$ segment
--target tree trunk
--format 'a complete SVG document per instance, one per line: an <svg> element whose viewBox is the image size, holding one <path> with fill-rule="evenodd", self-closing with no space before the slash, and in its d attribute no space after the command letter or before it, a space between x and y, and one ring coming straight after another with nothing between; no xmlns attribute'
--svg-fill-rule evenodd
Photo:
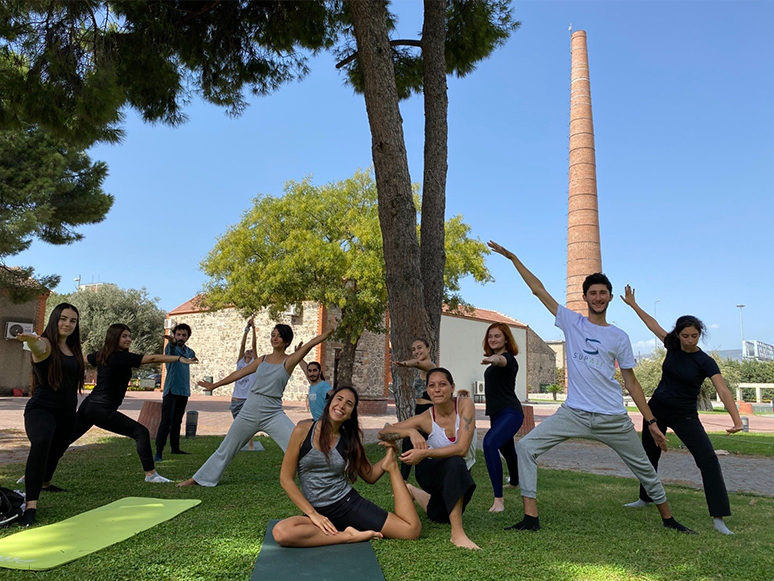
<svg viewBox="0 0 774 581"><path fill-rule="evenodd" d="M440 326L443 303L445 256L445 193L448 165L447 159L448 147L448 95L446 75L445 45L446 37L446 2L439 0L424 0L424 19L422 37L424 113L425 117L423 196L422 201L420 246L422 279L425 305L430 321L432 335L427 338L431 345L431 357L436 362L440 336Z"/></svg>
<svg viewBox="0 0 774 581"><path fill-rule="evenodd" d="M700 394L698 399L697 406L698 411L713 411L713 406L711 397L708 393L703 390L701 390Z"/></svg>
<svg viewBox="0 0 774 581"><path fill-rule="evenodd" d="M384 0L351 0L350 4L359 62L364 76L364 95L372 138L372 150L378 194L379 217L383 240L386 282L391 323L391 339L394 358L407 358L411 351L411 344L416 337L432 337L429 317L425 309L420 264L420 252L416 232L416 210L413 203L413 197L387 25L387 10ZM394 369L393 382L398 419L402 421L413 415L415 402L410 370Z"/></svg>
<svg viewBox="0 0 774 581"><path fill-rule="evenodd" d="M336 376L337 386L345 385L354 386L353 377L354 364L358 341L360 337L353 343L346 339L342 345L341 356L338 363Z"/></svg>

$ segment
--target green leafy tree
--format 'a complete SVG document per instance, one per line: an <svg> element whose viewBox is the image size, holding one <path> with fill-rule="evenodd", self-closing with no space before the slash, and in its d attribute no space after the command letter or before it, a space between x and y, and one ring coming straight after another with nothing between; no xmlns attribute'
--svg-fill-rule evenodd
<svg viewBox="0 0 774 581"><path fill-rule="evenodd" d="M160 353L163 346L164 324L166 313L158 307L158 298L150 298L146 289L124 289L112 284L105 284L95 287L85 287L68 294L51 293L47 301L46 320L55 306L63 301L76 305L80 314L80 330L84 353L88 354L97 351L103 346L107 329L111 324L120 323L128 325L132 331L132 342L131 351L138 353Z"/></svg>
<svg viewBox="0 0 774 581"><path fill-rule="evenodd" d="M14 301L23 302L40 293L42 289L57 286L60 277L53 275L35 276L32 267L13 268L7 265L8 258L27 249L35 238L51 244L69 244L82 238L76 227L102 221L112 205L113 197L102 190L102 184L107 174L107 166L101 162L92 162L87 154L80 149L67 146L64 142L35 127L22 130L0 131L0 289L8 292Z"/></svg>
<svg viewBox="0 0 774 581"><path fill-rule="evenodd" d="M341 310L341 318L337 333L344 345L339 367L341 381L350 382L357 342L364 331L383 332L387 301L381 233L379 224L376 185L369 172L358 172L350 179L315 187L309 179L299 182L288 182L283 197L259 196L239 223L224 234L202 264L203 271L211 278L205 289L205 302L213 307L235 306L247 317L265 307L275 316L291 305L310 300ZM482 284L492 279L483 259L488 250L482 242L469 236L469 228L459 215L447 221L447 253L455 258L446 263L446 301L455 305L465 305L458 291L461 278L469 275Z"/></svg>

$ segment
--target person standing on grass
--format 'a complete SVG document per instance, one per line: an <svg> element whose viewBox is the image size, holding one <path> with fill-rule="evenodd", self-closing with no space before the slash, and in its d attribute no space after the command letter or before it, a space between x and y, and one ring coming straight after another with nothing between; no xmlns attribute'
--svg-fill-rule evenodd
<svg viewBox="0 0 774 581"><path fill-rule="evenodd" d="M220 381L213 383L202 381L197 382L206 391L211 391L221 386L229 384L249 374L256 374L247 400L218 448L193 476L177 486L191 486L196 485L212 487L217 485L223 473L238 451L259 431L265 431L282 450L286 450L294 425L282 409L282 397L288 381L294 369L313 347L327 339L335 331L333 327L304 344L290 356L286 355L286 351L293 341L293 332L290 326L278 323L272 331L270 339L273 350L271 354L256 359L242 369L235 371Z"/></svg>
<svg viewBox="0 0 774 581"><path fill-rule="evenodd" d="M131 329L126 325L118 323L110 326L107 331L104 344L99 351L88 355L84 362L97 368L97 377L96 386L80 405L76 415L75 428L71 438L71 443L79 439L94 425L105 430L134 439L145 475L145 481L152 483L167 483L172 481L156 473L148 428L117 411L124 400L133 369L145 364L178 362L184 365L190 365L196 361L179 356L150 354L137 354L129 351L132 340Z"/></svg>
<svg viewBox="0 0 774 581"><path fill-rule="evenodd" d="M486 415L490 417L491 427L484 438L483 447L487 467L494 493L494 502L489 512L502 512L504 508L503 487L503 471L500 453L506 460L510 477L509 481L512 487L518 485L518 468L514 437L523 424L524 416L522 406L515 392L516 377L518 372L518 364L515 357L518 353L518 347L508 326L504 323L492 323L486 331L483 343L484 351L483 365L488 365L484 375L485 383Z"/></svg>
<svg viewBox="0 0 774 581"><path fill-rule="evenodd" d="M733 426L725 431L730 435L742 430L742 421L732 395L726 384L714 359L699 348L697 344L707 328L698 318L688 315L679 317L672 331L666 332L655 319L642 309L636 302L634 289L627 285L622 300L631 307L648 328L653 333L663 342L667 352L662 368L662 377L648 404L652 412L658 419L657 425L663 433L670 427L688 449L701 472L705 495L710 514L713 518L713 527L722 534L734 534L725 526L724 517L731 515L729 500L719 461L711 442L698 416L697 405L702 383L709 378L733 421ZM661 450L655 443L648 430L642 429L642 444L654 468L658 468ZM631 508L648 507L653 501L641 485L638 500L623 506Z"/></svg>
<svg viewBox="0 0 774 581"><path fill-rule="evenodd" d="M393 425L387 425L377 434L380 440L389 442L408 437L412 440L413 448L401 455L401 462L416 466L416 479L421 488L407 484L409 492L432 521L451 524L451 542L458 547L476 550L480 548L466 535L461 518L477 487L470 473L470 469L475 461L475 446L473 442L475 431L475 406L469 397L454 398L454 383L451 373L443 368L430 369L427 375L427 392L433 405L423 413ZM420 431L429 434L426 442Z"/></svg>
<svg viewBox="0 0 774 581"><path fill-rule="evenodd" d="M318 421L321 417L327 402L327 398L329 393L333 388L325 379L320 363L315 360L307 364L303 359L299 364L307 378L310 384L305 406L306 410L311 414L314 421ZM297 347L300 348L302 344Z"/></svg>
<svg viewBox="0 0 774 581"><path fill-rule="evenodd" d="M416 339L412 345L412 359L394 362L397 367L410 367L418 369L415 377L413 386L415 394L415 416L420 414L432 407L432 403L426 389L427 372L432 369L437 367L436 363L431 360L429 349L430 346L428 341L424 339ZM401 473L405 482L409 478L412 466L403 462L401 465ZM402 445L402 454L413 448L410 438L404 438ZM428 434L420 433L426 439Z"/></svg>
<svg viewBox="0 0 774 581"><path fill-rule="evenodd" d="M587 304L589 316L585 317L558 304L535 275L530 272L513 253L492 241L487 244L491 249L509 259L530 289L555 317L555 325L565 333L568 357L568 394L565 403L550 417L543 421L520 441L516 448L521 491L524 507L524 519L507 529L536 531L540 529L536 498L537 478L537 457L569 438L582 438L600 441L613 449L629 467L658 507L664 527L687 533L695 533L675 520L668 505L665 491L638 438L635 428L624 407L621 387L614 377L616 362L621 370L626 388L640 411L656 445L666 452L666 439L647 403L633 370L636 363L627 333L606 322L607 307L613 298L610 280L602 272L589 275L583 282L583 298Z"/></svg>
<svg viewBox="0 0 774 581"><path fill-rule="evenodd" d="M368 459L362 441L362 433L358 422L357 407L359 398L356 388L340 385L327 401L319 421L302 420L294 429L283 460L280 475L280 483L290 499L306 515L290 517L279 522L273 529L273 536L278 544L285 547L311 547L367 541L374 538L385 538L415 540L420 536L421 525L413 500L400 474L393 445L388 445L383 460L373 466ZM390 513L364 498L350 485L359 477L369 484L377 482L385 473L389 474L396 512ZM294 482L297 474L301 488Z"/></svg>
<svg viewBox="0 0 774 581"><path fill-rule="evenodd" d="M190 393L190 370L189 365L177 361L166 364L166 374L162 402L161 419L157 432L155 462L163 461L163 450L169 437L171 453L183 455L188 454L180 449L180 435L182 423ZM168 343L165 349L165 355L197 361L194 351L185 344L191 337L191 327L186 324L178 324L172 330L172 336L166 336Z"/></svg>
<svg viewBox="0 0 774 581"><path fill-rule="evenodd" d="M236 366L236 370L241 370L252 362L255 358L255 354L257 350L257 345L256 334L254 324L254 318L251 317L246 324L241 342L239 354ZM254 379L254 374L249 374L239 379L235 382L229 408L234 420L243 406L248 396L250 388ZM249 331L252 330L252 343L251 349L245 350L247 338ZM252 437L248 443L248 450L254 450L254 442Z"/></svg>
<svg viewBox="0 0 774 581"><path fill-rule="evenodd" d="M24 513L17 523L22 526L29 526L35 522L37 505L41 490L52 492L66 491L50 483L58 463L71 441L74 428L78 395L84 384L84 363L81 345L78 309L71 304L61 303L52 310L45 329L39 338L34 332L17 334L16 339L25 343L31 352L33 364L33 385L32 394L25 407L24 416L25 429L30 445L25 472L26 507Z"/></svg>

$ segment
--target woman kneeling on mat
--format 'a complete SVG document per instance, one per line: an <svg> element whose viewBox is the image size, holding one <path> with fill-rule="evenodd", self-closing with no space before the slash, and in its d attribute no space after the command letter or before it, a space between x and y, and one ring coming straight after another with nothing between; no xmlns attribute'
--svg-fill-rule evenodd
<svg viewBox="0 0 774 581"><path fill-rule="evenodd" d="M374 538L416 539L420 536L421 524L410 494L400 474L393 445L388 446L383 460L372 467L365 453L357 415L358 395L354 387L342 386L335 389L318 422L302 421L293 430L281 467L280 481L283 488L293 502L307 516L295 516L280 521L273 529L274 538L279 545L287 547L311 547L367 541ZM361 497L351 485L358 476L370 484L376 483L385 472L389 473L395 504L395 513L390 513ZM298 472L301 489L294 482Z"/></svg>
<svg viewBox="0 0 774 581"><path fill-rule="evenodd" d="M421 414L382 429L377 437L384 441L393 441L407 437L411 437L414 448L402 454L401 461L416 466L416 477L421 489L408 485L409 490L416 501L427 513L432 521L451 524L451 541L456 546L472 549L480 548L467 537L462 525L462 514L470 500L476 487L469 471L475 461L475 448L471 447L475 431L475 406L469 397L454 398L454 383L450 372L442 367L427 371L427 392L434 406ZM420 431L430 434L426 442L420 435Z"/></svg>

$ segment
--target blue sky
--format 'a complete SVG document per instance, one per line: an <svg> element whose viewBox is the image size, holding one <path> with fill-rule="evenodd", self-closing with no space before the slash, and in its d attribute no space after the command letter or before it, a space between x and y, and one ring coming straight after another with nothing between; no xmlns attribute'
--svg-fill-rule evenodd
<svg viewBox="0 0 774 581"><path fill-rule="evenodd" d="M695 313L711 328L705 349L737 349L741 343L738 305L744 303L744 337L774 343L772 232L774 175L774 2L517 2L514 13L523 25L504 46L465 79L449 79L449 168L447 192L447 215L462 214L479 239L494 239L516 252L559 301L564 303L565 279L570 58L568 25L587 31L596 140L603 268L619 293L627 282L635 286L640 305L652 312L656 300L658 320L667 328L680 314ZM148 290L169 311L198 293L206 279L198 267L220 233L238 221L257 193L281 195L284 182L311 176L317 184L342 179L371 164L370 137L364 104L334 68L334 57L326 52L310 60L311 75L265 98L253 98L246 114L233 120L222 110L195 100L186 108L190 121L178 129L144 124L132 111L127 112L126 139L118 146L95 146L90 155L108 163L111 172L104 186L117 202L103 223L83 228L84 242L58 248L38 242L13 261L63 276L58 292L72 291L74 277ZM546 340L562 338L552 319L503 258L494 255L487 260L496 282L483 287L470 281L462 287L465 298L475 306L501 311L532 326ZM421 99L413 98L401 105L413 181L422 176L423 119ZM621 301L614 301L607 317L629 333L636 352L649 352L652 341L646 328ZM405 0L394 4L400 17L398 37L415 36L421 27L421 3Z"/></svg>

